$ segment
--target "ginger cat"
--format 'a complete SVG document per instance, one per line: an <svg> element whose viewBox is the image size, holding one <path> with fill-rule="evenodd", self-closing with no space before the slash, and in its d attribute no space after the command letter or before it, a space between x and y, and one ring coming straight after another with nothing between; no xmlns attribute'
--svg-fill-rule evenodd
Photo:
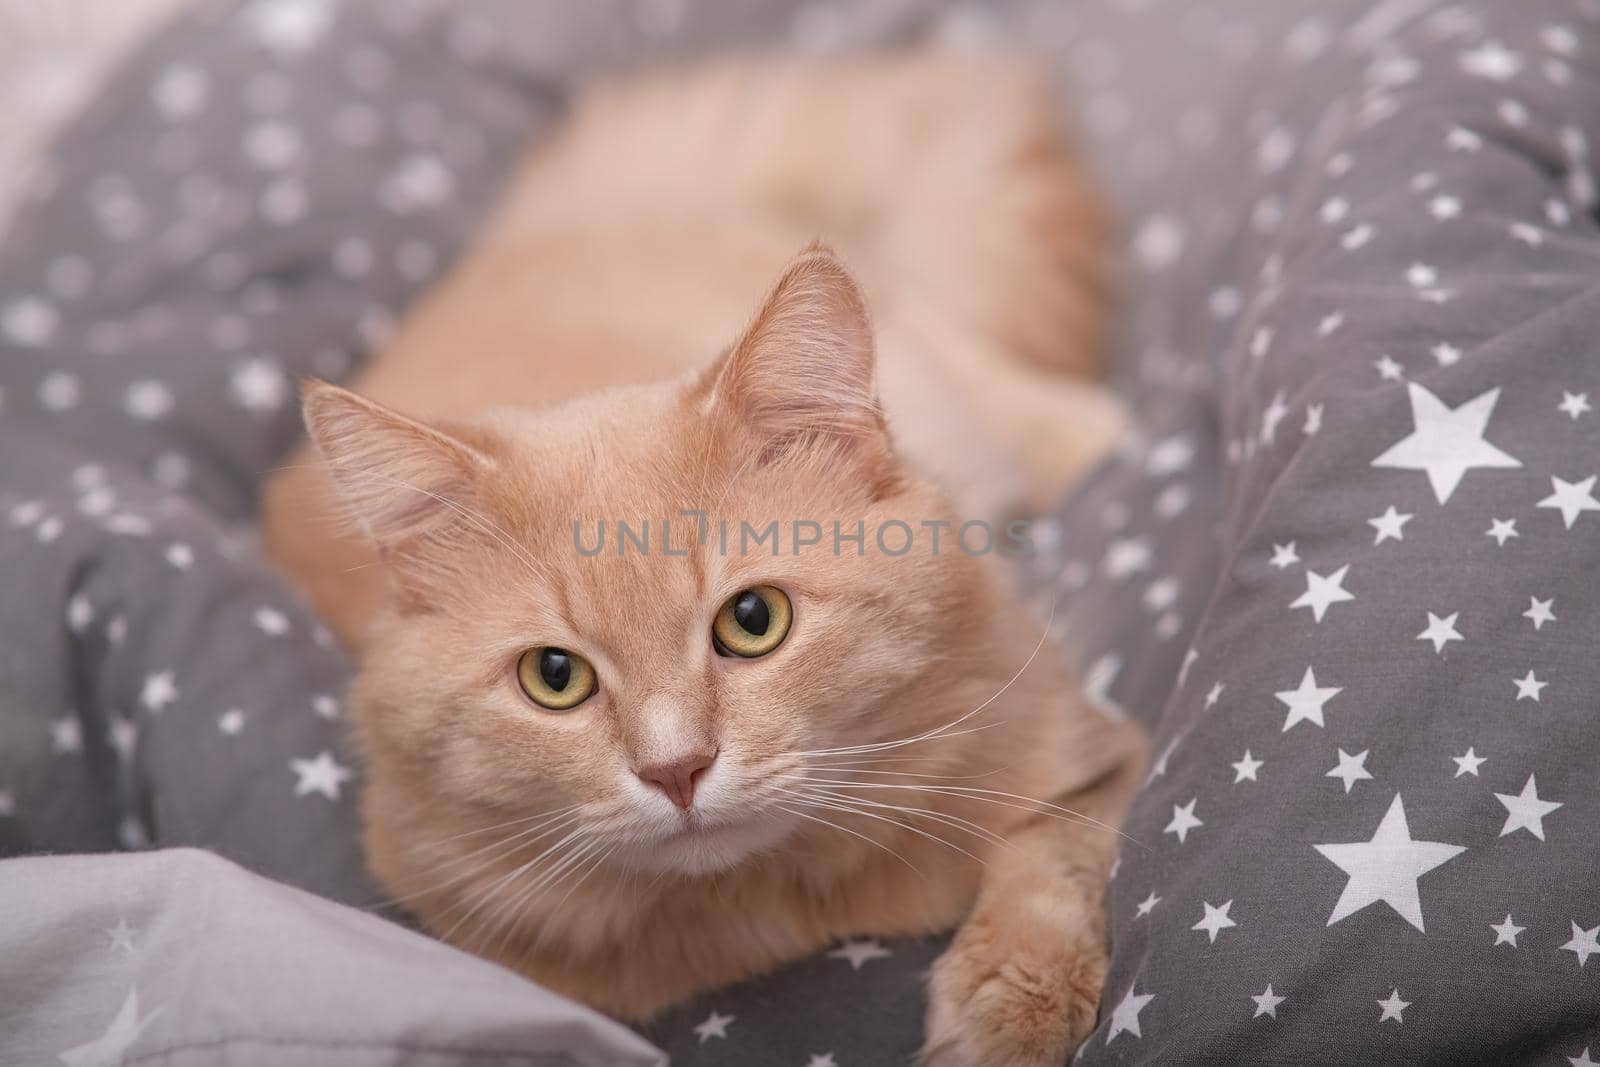
<svg viewBox="0 0 1600 1067"><path fill-rule="evenodd" d="M303 404L314 448L267 486L266 543L360 660L351 703L365 762L366 848L378 879L437 935L610 1013L638 1021L705 989L754 975L853 935L914 935L962 926L932 974L924 1056L935 1065L1060 1065L1093 1026L1106 962L1102 889L1145 750L1137 729L1091 711L1044 642L1044 624L1016 600L1003 556L1009 515L1047 503L1104 448L1119 425L1118 408L1090 383L1105 314L1104 226L1090 189L1059 143L1046 92L1011 60L922 54L819 63L727 62L591 92L554 142L536 151L474 248L349 391L309 382ZM819 233L845 251L865 290L828 247L807 244Z"/></svg>

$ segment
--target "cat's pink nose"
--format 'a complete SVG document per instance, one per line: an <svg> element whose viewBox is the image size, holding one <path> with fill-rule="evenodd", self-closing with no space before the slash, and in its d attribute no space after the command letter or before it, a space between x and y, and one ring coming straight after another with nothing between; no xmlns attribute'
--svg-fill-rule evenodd
<svg viewBox="0 0 1600 1067"><path fill-rule="evenodd" d="M695 752L673 760L640 767L636 772L640 779L660 789L676 806L685 811L691 807L697 784L716 757L716 753Z"/></svg>

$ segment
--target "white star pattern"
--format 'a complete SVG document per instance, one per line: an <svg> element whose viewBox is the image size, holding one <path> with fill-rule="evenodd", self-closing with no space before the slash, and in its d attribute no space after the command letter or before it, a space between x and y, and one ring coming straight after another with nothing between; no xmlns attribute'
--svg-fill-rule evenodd
<svg viewBox="0 0 1600 1067"><path fill-rule="evenodd" d="M1439 655L1450 641L1463 641L1463 635L1456 629L1455 625L1459 617L1459 611L1442 618L1430 611L1428 615L1428 626L1417 635L1417 639L1429 641L1433 644L1435 653Z"/></svg>
<svg viewBox="0 0 1600 1067"><path fill-rule="evenodd" d="M1309 569L1306 570L1307 590L1291 603L1290 608L1310 608L1315 622L1320 623L1331 605L1355 600L1355 596L1344 588L1343 583L1350 569L1348 564L1327 575L1323 575Z"/></svg>
<svg viewBox="0 0 1600 1067"><path fill-rule="evenodd" d="M1568 415L1574 421L1592 409L1587 393L1576 393L1564 391L1562 401L1557 405L1558 410Z"/></svg>
<svg viewBox="0 0 1600 1067"><path fill-rule="evenodd" d="M1207 935L1210 943L1215 943L1218 935L1222 930L1234 927L1238 924L1228 915L1234 901L1229 900L1217 907L1203 901L1203 916L1191 929L1197 931L1204 931Z"/></svg>
<svg viewBox="0 0 1600 1067"><path fill-rule="evenodd" d="M1140 918L1148 917L1153 910L1162 899L1153 890L1147 897L1136 906L1136 917Z"/></svg>
<svg viewBox="0 0 1600 1067"><path fill-rule="evenodd" d="M260 42L273 51L289 57L301 56L315 48L329 28L332 16L326 0L258 0L245 13L245 17Z"/></svg>
<svg viewBox="0 0 1600 1067"><path fill-rule="evenodd" d="M1416 261L1406 270L1406 281L1415 288L1426 288L1434 285L1438 279L1438 274L1436 269L1430 265Z"/></svg>
<svg viewBox="0 0 1600 1067"><path fill-rule="evenodd" d="M105 931L110 941L110 949L114 952L124 952L130 954L136 952L135 936L138 932L128 924L125 918L120 918L115 926Z"/></svg>
<svg viewBox="0 0 1600 1067"><path fill-rule="evenodd" d="M1405 1009L1411 1006L1411 1002L1404 1001L1400 997L1397 989L1393 989L1389 997L1377 1001L1381 1010L1379 1021L1393 1021L1397 1023L1403 1023L1403 1013Z"/></svg>
<svg viewBox="0 0 1600 1067"><path fill-rule="evenodd" d="M1297 689L1277 692L1274 697L1289 709L1281 732L1286 732L1299 722L1306 721L1321 727L1325 726L1323 709L1327 702L1342 691L1341 687L1318 686L1313 668L1308 666Z"/></svg>
<svg viewBox="0 0 1600 1067"><path fill-rule="evenodd" d="M1525 830L1541 841L1545 840L1543 820L1546 816L1563 807L1562 803L1543 800L1538 795L1534 776L1530 775L1519 795L1496 793L1496 799L1507 809L1507 816L1499 835L1503 837L1519 830Z"/></svg>
<svg viewBox="0 0 1600 1067"><path fill-rule="evenodd" d="M1595 499L1593 492L1598 476L1592 475L1578 482L1571 482L1552 476L1552 493L1538 502L1537 507L1559 510L1566 529L1571 529L1583 513L1591 511L1600 511L1600 500Z"/></svg>
<svg viewBox="0 0 1600 1067"><path fill-rule="evenodd" d="M123 762L128 763L133 757L138 739L138 726L131 720L119 717L112 717L107 728L107 741Z"/></svg>
<svg viewBox="0 0 1600 1067"><path fill-rule="evenodd" d="M1357 781L1369 780L1373 777L1364 765L1370 752L1366 750L1352 756L1342 748L1338 748L1338 765L1326 773L1326 777L1336 778L1342 781L1345 793L1348 794Z"/></svg>
<svg viewBox="0 0 1600 1067"><path fill-rule="evenodd" d="M1540 703L1542 690L1547 686L1547 682L1539 680L1530 668L1524 677L1512 680L1517 690L1517 700L1530 699Z"/></svg>
<svg viewBox="0 0 1600 1067"><path fill-rule="evenodd" d="M1456 218L1460 215L1462 206L1460 198L1442 194L1432 198L1428 204L1428 212L1435 220L1444 221Z"/></svg>
<svg viewBox="0 0 1600 1067"><path fill-rule="evenodd" d="M1230 765L1235 772L1234 785L1246 781L1258 781L1257 773L1264 764L1262 760L1253 758L1251 752L1247 749L1242 758Z"/></svg>
<svg viewBox="0 0 1600 1067"><path fill-rule="evenodd" d="M168 670L155 673L147 676L142 686L140 699L143 706L152 713L159 713L178 698L178 692L172 671Z"/></svg>
<svg viewBox="0 0 1600 1067"><path fill-rule="evenodd" d="M1522 60L1518 54L1497 41L1489 41L1476 48L1461 54L1459 61L1461 69L1476 76L1502 82L1507 81L1516 76L1522 68Z"/></svg>
<svg viewBox="0 0 1600 1067"><path fill-rule="evenodd" d="M75 594L68 602L66 614L66 621L69 629L75 634L82 634L94 620L95 615L93 606L87 597L82 594Z"/></svg>
<svg viewBox="0 0 1600 1067"><path fill-rule="evenodd" d="M1531 247L1540 247L1544 241L1544 233L1536 226L1523 222L1514 222L1507 228L1512 237Z"/></svg>
<svg viewBox="0 0 1600 1067"><path fill-rule="evenodd" d="M1276 1008L1288 998L1274 994L1272 985L1269 981L1263 993L1249 996L1255 1005L1254 1019L1264 1016L1277 1019Z"/></svg>
<svg viewBox="0 0 1600 1067"><path fill-rule="evenodd" d="M1348 875L1348 880L1326 923L1330 926L1375 903L1383 903L1420 932L1425 930L1418 885L1420 878L1466 850L1464 846L1415 840L1411 836L1401 796L1397 793L1370 841L1345 844L1314 845L1315 849Z"/></svg>
<svg viewBox="0 0 1600 1067"><path fill-rule="evenodd" d="M1403 526L1415 516L1400 512L1391 504L1382 515L1366 520L1375 530L1374 546L1381 544L1386 540L1391 540L1404 541Z"/></svg>
<svg viewBox="0 0 1600 1067"><path fill-rule="evenodd" d="M1363 223L1352 228L1343 234L1340 239L1341 247L1348 251L1356 251L1370 243L1376 232L1375 228L1370 223Z"/></svg>
<svg viewBox="0 0 1600 1067"><path fill-rule="evenodd" d="M1111 578L1119 580L1148 568L1151 562L1151 549L1149 543L1141 538L1115 540L1108 546L1103 565L1105 573Z"/></svg>
<svg viewBox="0 0 1600 1067"><path fill-rule="evenodd" d="M38 297L23 297L0 310L0 332L17 345L30 348L43 347L53 338L60 320L59 314L53 305Z"/></svg>
<svg viewBox="0 0 1600 1067"><path fill-rule="evenodd" d="M258 630L264 634L275 637L280 637L288 633L290 626L288 617L278 609L266 606L262 606L256 609L253 616L254 622Z"/></svg>
<svg viewBox="0 0 1600 1067"><path fill-rule="evenodd" d="M1575 921L1571 921L1571 938L1559 948L1574 952L1577 956L1580 968L1585 967L1590 954L1600 953L1600 925L1589 929L1584 929Z"/></svg>
<svg viewBox="0 0 1600 1067"><path fill-rule="evenodd" d="M1263 413L1260 431L1260 439L1263 444L1274 444L1277 428L1290 412L1286 402L1286 394L1281 390L1276 393Z"/></svg>
<svg viewBox="0 0 1600 1067"><path fill-rule="evenodd" d="M1515 520L1492 519L1491 526L1486 535L1494 539L1499 546L1503 547L1507 540L1519 537Z"/></svg>
<svg viewBox="0 0 1600 1067"><path fill-rule="evenodd" d="M1536 597L1530 597L1530 606L1521 616L1530 619L1536 632L1542 630L1543 623L1555 621L1556 617L1553 612L1553 598L1541 600Z"/></svg>
<svg viewBox="0 0 1600 1067"><path fill-rule="evenodd" d="M1180 844L1185 843L1188 832L1205 824L1195 814L1196 798L1183 805L1174 805L1172 819L1164 829L1164 833L1172 833L1176 835Z"/></svg>
<svg viewBox="0 0 1600 1067"><path fill-rule="evenodd" d="M283 405L289 390L289 382L281 367L273 361L262 358L253 358L240 365L232 374L230 380L230 394L238 405L255 414L266 414L276 411Z"/></svg>
<svg viewBox="0 0 1600 1067"><path fill-rule="evenodd" d="M297 779L294 796L302 797L312 793L318 793L330 800L336 801L340 798L341 786L353 776L350 770L337 762L330 751L323 751L313 759L290 759L290 766Z"/></svg>
<svg viewBox="0 0 1600 1067"><path fill-rule="evenodd" d="M1469 747L1464 755L1450 758L1456 765L1456 770L1453 777L1459 777L1466 775L1479 776L1479 769L1486 760L1482 757L1476 756L1474 748Z"/></svg>
<svg viewBox="0 0 1600 1067"><path fill-rule="evenodd" d="M1292 541L1286 544L1277 544L1273 546L1272 556L1269 562L1274 568L1285 569L1299 562L1299 558L1296 552L1296 544Z"/></svg>
<svg viewBox="0 0 1600 1067"><path fill-rule="evenodd" d="M204 108L209 90L209 80L204 71L190 66L173 64L164 69L153 86L151 96L159 112L169 120L176 121L191 117Z"/></svg>
<svg viewBox="0 0 1600 1067"><path fill-rule="evenodd" d="M80 724L76 717L68 716L54 721L51 726L53 750L59 755L75 754L82 751L82 736Z"/></svg>
<svg viewBox="0 0 1600 1067"><path fill-rule="evenodd" d="M1510 913L1507 914L1501 923L1490 925L1490 929L1495 932L1494 946L1508 945L1514 948L1517 947L1517 937L1526 927L1516 925Z"/></svg>
<svg viewBox="0 0 1600 1067"><path fill-rule="evenodd" d="M1131 986L1128 992L1113 1010L1106 1040L1108 1045L1120 1035L1126 1032L1135 1038L1142 1038L1140 1014L1156 997L1152 994L1136 994L1136 986Z"/></svg>
<svg viewBox="0 0 1600 1067"><path fill-rule="evenodd" d="M712 1011L705 1020L695 1026L694 1030L701 1044L713 1037L726 1039L728 1026L736 1020L734 1015L726 1015Z"/></svg>
<svg viewBox="0 0 1600 1067"><path fill-rule="evenodd" d="M891 951L875 940L869 939L854 939L846 942L827 953L829 957L848 961L853 970L859 971L865 963L875 959L887 958L892 955Z"/></svg>
<svg viewBox="0 0 1600 1067"><path fill-rule="evenodd" d="M1521 462L1487 441L1484 435L1500 393L1498 387L1480 394L1455 408L1447 407L1435 394L1413 381L1408 387L1414 426L1413 432L1372 460L1373 467L1425 471L1439 503L1446 503L1469 470L1483 468L1521 468Z"/></svg>
<svg viewBox="0 0 1600 1067"><path fill-rule="evenodd" d="M164 419L173 409L175 400L171 390L163 383L151 379L130 384L125 395L125 411L136 420L150 422Z"/></svg>

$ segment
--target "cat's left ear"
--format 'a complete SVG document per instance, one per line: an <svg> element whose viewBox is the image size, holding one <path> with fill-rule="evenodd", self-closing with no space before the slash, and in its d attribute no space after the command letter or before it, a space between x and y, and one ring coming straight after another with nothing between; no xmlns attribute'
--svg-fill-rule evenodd
<svg viewBox="0 0 1600 1067"><path fill-rule="evenodd" d="M892 467L887 429L875 389L875 355L871 325L861 293L839 258L823 245L813 245L791 263L736 346L711 372L711 401L719 415L731 418L752 447L769 457L797 447L822 446L861 462L880 477Z"/></svg>

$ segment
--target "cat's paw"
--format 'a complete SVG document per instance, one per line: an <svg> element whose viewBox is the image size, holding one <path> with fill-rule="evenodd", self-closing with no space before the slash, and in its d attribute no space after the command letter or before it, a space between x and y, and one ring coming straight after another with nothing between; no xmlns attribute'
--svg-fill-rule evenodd
<svg viewBox="0 0 1600 1067"><path fill-rule="evenodd" d="M1061 1067L1094 1028L1108 961L1103 947L1092 937L1074 935L1065 930L1009 929L977 919L968 922L933 967L929 987L926 1039L920 1056L925 1067Z"/></svg>

